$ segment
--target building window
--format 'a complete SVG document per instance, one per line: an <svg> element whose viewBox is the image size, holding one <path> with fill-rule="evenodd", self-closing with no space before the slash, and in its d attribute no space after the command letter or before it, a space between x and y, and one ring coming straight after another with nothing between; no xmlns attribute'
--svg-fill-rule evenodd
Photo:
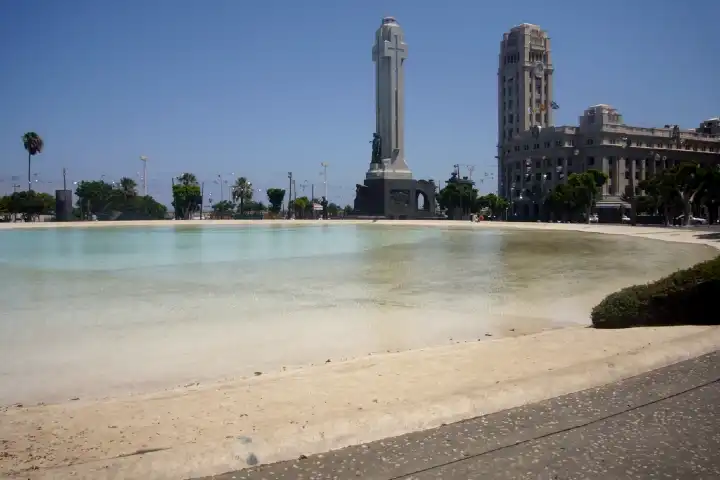
<svg viewBox="0 0 720 480"><path fill-rule="evenodd" d="M514 120L513 114L509 114L508 117L508 123L513 123L513 118Z"/></svg>
<svg viewBox="0 0 720 480"><path fill-rule="evenodd" d="M557 166L562 166L563 164L563 158L558 158L557 161Z"/></svg>
<svg viewBox="0 0 720 480"><path fill-rule="evenodd" d="M608 158L608 165L610 165L610 166L614 164L615 157L611 156L609 157Z"/></svg>
<svg viewBox="0 0 720 480"><path fill-rule="evenodd" d="M520 147L521 146L517 145L515 146L514 147L514 151L518 152L520 151Z"/></svg>
<svg viewBox="0 0 720 480"><path fill-rule="evenodd" d="M595 160L594 157L588 157L587 160L587 164L589 165L593 165L595 164Z"/></svg>
<svg viewBox="0 0 720 480"><path fill-rule="evenodd" d="M535 179L536 181L540 181L541 179L541 175L540 173L536 173L535 175Z"/></svg>
<svg viewBox="0 0 720 480"><path fill-rule="evenodd" d="M567 164L569 166L567 167L572 166L572 159L570 156L567 160Z"/></svg>
<svg viewBox="0 0 720 480"><path fill-rule="evenodd" d="M549 171L546 175L546 180L551 181L552 179L552 173L550 172Z"/></svg>
<svg viewBox="0 0 720 480"><path fill-rule="evenodd" d="M526 144L524 145L523 146L523 150L525 151L529 150L529 146Z"/></svg>
<svg viewBox="0 0 720 480"><path fill-rule="evenodd" d="M540 148L540 145L537 143L533 145L533 150L536 150Z"/></svg>
<svg viewBox="0 0 720 480"><path fill-rule="evenodd" d="M556 140L555 142L555 146L561 147L562 145L563 147L563 142L560 140Z"/></svg>
<svg viewBox="0 0 720 480"><path fill-rule="evenodd" d="M587 145L593 145L594 143L593 139L587 139L586 142Z"/></svg>
<svg viewBox="0 0 720 480"><path fill-rule="evenodd" d="M550 142L544 142L544 147L546 148L550 148L551 144Z"/></svg>
<svg viewBox="0 0 720 480"><path fill-rule="evenodd" d="M568 141L568 146L572 146L571 147L575 146L574 140L572 139Z"/></svg>
<svg viewBox="0 0 720 480"><path fill-rule="evenodd" d="M539 160L535 162L535 168L537 168L537 169L541 168L541 163Z"/></svg>

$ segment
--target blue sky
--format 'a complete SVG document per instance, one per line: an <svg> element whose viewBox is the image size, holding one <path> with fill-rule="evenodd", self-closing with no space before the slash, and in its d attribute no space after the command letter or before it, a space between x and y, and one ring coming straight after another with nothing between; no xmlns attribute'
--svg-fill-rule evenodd
<svg viewBox="0 0 720 480"><path fill-rule="evenodd" d="M219 187L211 182L219 174L246 175L258 188L285 187L290 169L300 185L306 180L321 189L320 162L328 162L329 200L350 204L356 183L362 181L370 156L370 139L374 130L372 41L382 16L393 14L404 28L410 54L406 71L406 157L417 178L447 179L454 163L476 164L476 179L493 170L496 138L496 80L498 47L503 33L520 22L537 23L551 34L555 69L556 124L575 124L584 107L603 102L621 109L627 123L650 126L671 123L694 128L701 120L720 114L720 54L717 36L720 2L705 2L703 9L684 7L676 2L643 0L590 2L561 0L500 2L409 0L386 1L294 0L114 0L19 0L2 2L0 12L0 194L12 190L12 175L25 179L27 166L20 138L25 131L34 130L44 138L47 149L33 161L39 185L49 191L60 185L62 167L68 167L68 180L138 176L141 154L149 156L149 192L167 203L172 176L191 170L219 197ZM480 184L481 192L494 189L494 181Z"/></svg>

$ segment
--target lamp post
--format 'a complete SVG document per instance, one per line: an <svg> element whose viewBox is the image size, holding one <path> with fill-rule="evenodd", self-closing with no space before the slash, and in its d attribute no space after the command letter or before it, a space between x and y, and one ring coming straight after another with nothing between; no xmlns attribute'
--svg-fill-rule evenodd
<svg viewBox="0 0 720 480"><path fill-rule="evenodd" d="M328 196L328 192L327 173L327 169L329 164L326 162L322 162L321 165L323 168L323 175L324 181L323 179L324 185L324 197L327 201Z"/></svg>
<svg viewBox="0 0 720 480"><path fill-rule="evenodd" d="M143 192L144 196L148 196L147 183L147 163L148 157L144 155L142 155L138 158L143 162Z"/></svg>
<svg viewBox="0 0 720 480"><path fill-rule="evenodd" d="M288 205L287 218L290 219L291 217L292 191L293 181L293 174L292 172L288 172L289 187L288 194Z"/></svg>

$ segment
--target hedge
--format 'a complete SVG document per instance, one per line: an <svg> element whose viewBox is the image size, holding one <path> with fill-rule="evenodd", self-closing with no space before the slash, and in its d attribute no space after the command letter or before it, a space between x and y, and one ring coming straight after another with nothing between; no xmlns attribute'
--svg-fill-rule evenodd
<svg viewBox="0 0 720 480"><path fill-rule="evenodd" d="M591 317L594 328L621 328L639 326L702 325L720 325L720 256L715 259L700 263L688 269L678 271L653 283L628 287L609 295L592 310Z"/></svg>

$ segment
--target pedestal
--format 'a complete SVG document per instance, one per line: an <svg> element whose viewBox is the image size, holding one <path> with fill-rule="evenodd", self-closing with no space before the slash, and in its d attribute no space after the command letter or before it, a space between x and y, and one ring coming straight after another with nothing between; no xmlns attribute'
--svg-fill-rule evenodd
<svg viewBox="0 0 720 480"><path fill-rule="evenodd" d="M55 190L56 199L55 214L56 221L69 221L72 219L73 209L73 195L71 190Z"/></svg>
<svg viewBox="0 0 720 480"><path fill-rule="evenodd" d="M363 185L356 185L356 196L354 204L354 213L359 216L381 217L388 219L426 219L435 218L436 207L435 186L433 182L422 180L415 180L411 178L394 178L390 176L372 176L369 171Z"/></svg>

